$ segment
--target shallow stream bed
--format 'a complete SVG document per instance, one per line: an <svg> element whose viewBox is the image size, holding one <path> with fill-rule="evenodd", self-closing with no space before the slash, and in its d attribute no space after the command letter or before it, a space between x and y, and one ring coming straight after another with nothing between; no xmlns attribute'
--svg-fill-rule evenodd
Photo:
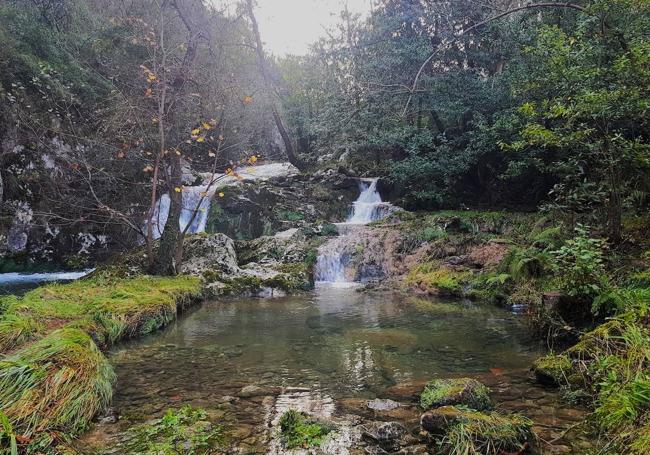
<svg viewBox="0 0 650 455"><path fill-rule="evenodd" d="M207 303L188 313L167 329L149 337L121 345L110 356L118 377L113 405L120 415L118 423L100 423L79 442L84 453L95 453L116 447L130 425L161 415L166 409L188 404L205 408L213 419L224 423L229 433L230 445L227 453L281 453L272 426L282 412L290 407L328 418L345 419L353 428L374 420L396 420L403 423L416 434L419 413L415 397L426 381L436 377L465 376L475 377L490 385L496 403L501 409L521 412L535 420L543 440L558 439L543 453L583 453L584 440L562 436L562 431L583 417L584 412L561 405L556 393L536 386L529 380L527 370L532 360L542 353L540 346L530 339L520 317L503 309L463 302L426 299L389 293L368 294L351 287L322 287L309 295L270 299L242 299ZM399 408L384 412L369 410L366 402L376 398L390 398L402 404ZM361 453L342 444L330 453Z"/></svg>

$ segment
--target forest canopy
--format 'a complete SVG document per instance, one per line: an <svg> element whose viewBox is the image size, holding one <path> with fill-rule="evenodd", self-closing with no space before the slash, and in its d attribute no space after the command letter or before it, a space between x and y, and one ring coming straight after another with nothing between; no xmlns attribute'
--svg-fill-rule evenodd
<svg viewBox="0 0 650 455"><path fill-rule="evenodd" d="M587 223L603 226L614 241L620 236L621 213L647 210L649 185L648 115L650 3L644 0L578 0L574 2L378 0L364 17L342 10L337 26L302 56L275 56L267 52L255 20L255 2L184 0L6 0L0 3L0 111L2 142L0 183L4 222L9 223L26 204L50 226L64 229L80 225L97 225L127 246L146 240L152 253L152 233L143 228L161 194L170 194L172 219L182 210L180 197L187 168L206 173L223 173L248 160L290 161L306 173L334 167L352 175L385 176L392 184L391 196L407 209L472 208L549 209L569 218L588 217ZM167 229L169 244L178 243L185 233ZM164 264L158 271L170 271L171 249Z"/></svg>

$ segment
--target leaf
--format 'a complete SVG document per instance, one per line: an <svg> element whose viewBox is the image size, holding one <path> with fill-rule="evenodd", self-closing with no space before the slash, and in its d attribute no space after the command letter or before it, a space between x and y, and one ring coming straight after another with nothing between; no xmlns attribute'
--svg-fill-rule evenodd
<svg viewBox="0 0 650 455"><path fill-rule="evenodd" d="M215 153L211 151L211 152L208 153L208 156L211 157L215 157L216 155Z"/></svg>
<svg viewBox="0 0 650 455"><path fill-rule="evenodd" d="M247 95L243 100L245 104L251 104L253 101L253 97L249 95Z"/></svg>
<svg viewBox="0 0 650 455"><path fill-rule="evenodd" d="M218 195L221 199L222 198L226 195L222 192L219 192Z"/></svg>
<svg viewBox="0 0 650 455"><path fill-rule="evenodd" d="M207 122L203 122L202 125L203 129L208 130L210 130L212 126L208 123Z"/></svg>
<svg viewBox="0 0 650 455"><path fill-rule="evenodd" d="M201 130L197 128L198 129L193 129L191 132L192 135L194 136L198 136L201 132Z"/></svg>
<svg viewBox="0 0 650 455"><path fill-rule="evenodd" d="M205 142L205 138L203 137L199 137L198 139L197 137L197 142L201 143Z"/></svg>
<svg viewBox="0 0 650 455"><path fill-rule="evenodd" d="M174 190L175 192L179 193L183 190L179 187L175 187Z"/></svg>

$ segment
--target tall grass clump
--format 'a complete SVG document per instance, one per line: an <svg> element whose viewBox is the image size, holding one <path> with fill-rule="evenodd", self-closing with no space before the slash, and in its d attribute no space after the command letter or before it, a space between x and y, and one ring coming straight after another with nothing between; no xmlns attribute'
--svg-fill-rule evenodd
<svg viewBox="0 0 650 455"><path fill-rule="evenodd" d="M94 415L108 404L111 398L112 387L115 377L112 367L93 341L87 334L77 329L59 329L40 340L0 360L0 407L9 418L15 429L25 436L41 439L60 432L74 435L85 429Z"/></svg>

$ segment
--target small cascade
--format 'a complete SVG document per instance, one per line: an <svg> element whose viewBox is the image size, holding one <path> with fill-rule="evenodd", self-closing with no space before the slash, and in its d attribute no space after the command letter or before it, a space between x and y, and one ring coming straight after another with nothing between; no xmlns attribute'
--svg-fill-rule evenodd
<svg viewBox="0 0 650 455"><path fill-rule="evenodd" d="M377 190L378 179L362 179L359 181L360 195L357 200L353 203L353 209L351 214L345 224L365 224L382 219L392 212L393 208L391 204L383 202L380 195Z"/></svg>
<svg viewBox="0 0 650 455"><path fill-rule="evenodd" d="M182 207L179 221L180 229L183 230L190 224L187 234L192 234L205 232L212 197L214 194L214 190L208 190L207 186L196 186L192 187L184 187L182 197ZM170 198L168 194L163 194L156 205L152 219L154 238L159 238L162 234L169 215L170 205ZM194 217L194 212L198 206L198 211Z"/></svg>
<svg viewBox="0 0 650 455"><path fill-rule="evenodd" d="M353 202L352 211L345 223L337 223L338 230L340 235L319 248L315 272L315 278L316 282L337 283L349 283L355 280L348 275L347 267L354 253L356 236L354 234L359 228L371 222L381 220L395 211L396 207L389 203L383 202L377 190L378 179L361 179L359 182L360 194L357 200Z"/></svg>

